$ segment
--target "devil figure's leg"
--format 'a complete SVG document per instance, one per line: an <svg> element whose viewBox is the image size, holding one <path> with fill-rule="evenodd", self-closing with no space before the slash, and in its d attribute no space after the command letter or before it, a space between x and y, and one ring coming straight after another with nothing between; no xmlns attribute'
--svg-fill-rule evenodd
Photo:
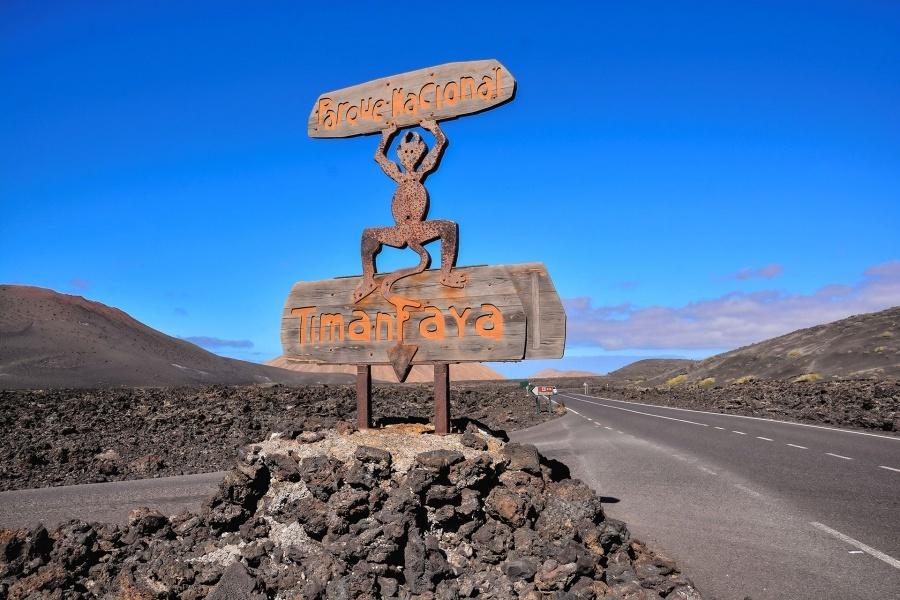
<svg viewBox="0 0 900 600"><path fill-rule="evenodd" d="M388 245L394 247L403 247L406 243L400 237L395 227L384 227L380 228L370 228L363 231L361 242L361 258L363 270L363 279L352 294L354 303L358 302L378 288L374 280L376 268L375 263L375 257L381 251L382 245Z"/></svg>
<svg viewBox="0 0 900 600"><path fill-rule="evenodd" d="M462 288L466 283L466 275L452 270L456 262L458 247L458 227L456 223L448 220L432 220L423 223L423 237L419 240L422 244L434 239L439 239L441 247L441 283L447 287Z"/></svg>
<svg viewBox="0 0 900 600"><path fill-rule="evenodd" d="M420 262L414 267L398 270L384 278L381 287L381 293L386 299L390 299L393 295L391 291L392 286L398 281L403 278L420 273L427 269L430 264L430 256L427 250L418 243L411 241L408 246L420 256ZM414 301L409 301L411 306L420 306Z"/></svg>

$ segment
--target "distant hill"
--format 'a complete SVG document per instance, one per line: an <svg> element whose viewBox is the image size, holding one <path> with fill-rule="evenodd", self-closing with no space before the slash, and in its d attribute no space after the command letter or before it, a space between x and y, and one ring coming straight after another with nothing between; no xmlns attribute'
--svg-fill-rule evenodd
<svg viewBox="0 0 900 600"><path fill-rule="evenodd" d="M809 380L842 378L895 379L900 378L900 306L882 311L858 315L834 322L800 330L721 354L658 374L646 381L646 385L661 385L682 374L681 381L696 382L711 379L716 383L726 383L751 379L766 379L787 380L802 378Z"/></svg>
<svg viewBox="0 0 900 600"><path fill-rule="evenodd" d="M664 382L669 378L665 376L671 373L671 376L690 370L698 361L686 359L644 359L629 364L617 370L610 372L606 377L613 383L628 383L638 385L651 381L656 381L662 378Z"/></svg>
<svg viewBox="0 0 900 600"><path fill-rule="evenodd" d="M450 364L450 378L452 382L465 381L501 380L506 378L495 370L480 363ZM356 375L356 365L319 365L293 362L281 356L267 362L268 365L303 373L339 373ZM414 365L406 379L408 383L434 382L433 367L425 365ZM398 381L392 368L387 365L373 365L372 370L372 378L376 381L390 383L394 383Z"/></svg>
<svg viewBox="0 0 900 600"><path fill-rule="evenodd" d="M309 375L218 356L186 341L174 338L144 325L121 310L77 296L63 294L44 288L15 285L0 285L0 388L75 388L125 386L165 386L199 384L241 384L274 382L291 384L351 382L352 378L339 374Z"/></svg>
<svg viewBox="0 0 900 600"><path fill-rule="evenodd" d="M581 377L599 377L600 374L588 371L580 370L561 370L549 368L540 371L532 375L529 379L556 378Z"/></svg>

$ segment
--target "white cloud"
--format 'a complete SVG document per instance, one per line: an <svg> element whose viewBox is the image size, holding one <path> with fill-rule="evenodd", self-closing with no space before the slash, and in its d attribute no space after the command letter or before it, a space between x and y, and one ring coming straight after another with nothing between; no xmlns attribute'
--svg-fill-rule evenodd
<svg viewBox="0 0 900 600"><path fill-rule="evenodd" d="M758 268L743 268L732 274L729 278L741 280L756 279L754 278L771 279L783 274L783 266L779 264L771 264Z"/></svg>
<svg viewBox="0 0 900 600"><path fill-rule="evenodd" d="M608 350L633 349L676 349L711 348L730 349L784 334L794 330L840 319L855 314L878 311L900 304L900 261L891 261L871 267L865 271L862 281L854 285L827 285L811 294L789 294L773 290L748 293L734 292L719 298L694 302L682 307L653 306L640 308L630 304L594 307L588 297L567 299L565 303L568 319L568 342L574 345L598 346Z"/></svg>
<svg viewBox="0 0 900 600"><path fill-rule="evenodd" d="M249 340L237 340L225 339L208 336L189 336L180 338L184 340L208 349L237 348L251 348L255 345Z"/></svg>

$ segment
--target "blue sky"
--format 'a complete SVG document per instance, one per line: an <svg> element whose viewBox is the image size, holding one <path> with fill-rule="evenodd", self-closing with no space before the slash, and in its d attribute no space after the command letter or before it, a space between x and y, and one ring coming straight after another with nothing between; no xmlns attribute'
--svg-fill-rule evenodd
<svg viewBox="0 0 900 600"><path fill-rule="evenodd" d="M812 324L900 303L900 3L855 2L650 3L517 3L513 10L482 3L384 8L296 3L61 3L3 2L0 14L0 281L44 286L108 303L171 335L200 338L214 352L260 362L280 354L279 312L292 282L359 273L358 235L367 226L390 224L391 183L371 160L377 137L311 141L305 121L315 98L325 91L443 62L497 57L518 79L517 99L496 110L444 123L450 144L440 168L429 180L433 216L460 222L459 265L544 261L570 311L568 358L551 366L607 370L639 356L702 356ZM386 251L379 262L385 269L408 263L415 256ZM507 374L525 374L550 364L526 363L505 367Z"/></svg>

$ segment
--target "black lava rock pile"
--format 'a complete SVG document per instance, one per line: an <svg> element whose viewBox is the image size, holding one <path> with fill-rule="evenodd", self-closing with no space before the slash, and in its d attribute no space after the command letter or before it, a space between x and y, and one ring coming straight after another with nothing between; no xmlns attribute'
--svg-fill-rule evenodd
<svg viewBox="0 0 900 600"><path fill-rule="evenodd" d="M270 386L222 386L163 388L114 388L90 390L0 390L0 428L4 433L0 448L0 490L78 484L225 470L232 464L238 448L260 438L262 432L331 427L339 420L355 420L356 405L355 390L348 386L311 386L295 387L278 385ZM499 383L487 385L454 385L451 392L452 416L477 420L495 431L513 430L540 423L557 415L535 413L534 400L516 383ZM375 386L372 412L377 421L430 420L434 411L432 386L411 384Z"/></svg>
<svg viewBox="0 0 900 600"><path fill-rule="evenodd" d="M432 599L481 598L677 600L700 599L700 594L672 563L631 538L624 523L605 517L599 497L581 481L568 478L529 446L506 444L471 428L465 435L435 437L401 426L366 432L352 432L349 425L340 423L337 431L300 433L295 440L280 435L248 448L201 514L183 514L170 518L148 509L136 509L125 526L69 522L54 530L0 531L0 595L15 600L27 598L213 598L338 598L342 599L409 598Z"/></svg>

